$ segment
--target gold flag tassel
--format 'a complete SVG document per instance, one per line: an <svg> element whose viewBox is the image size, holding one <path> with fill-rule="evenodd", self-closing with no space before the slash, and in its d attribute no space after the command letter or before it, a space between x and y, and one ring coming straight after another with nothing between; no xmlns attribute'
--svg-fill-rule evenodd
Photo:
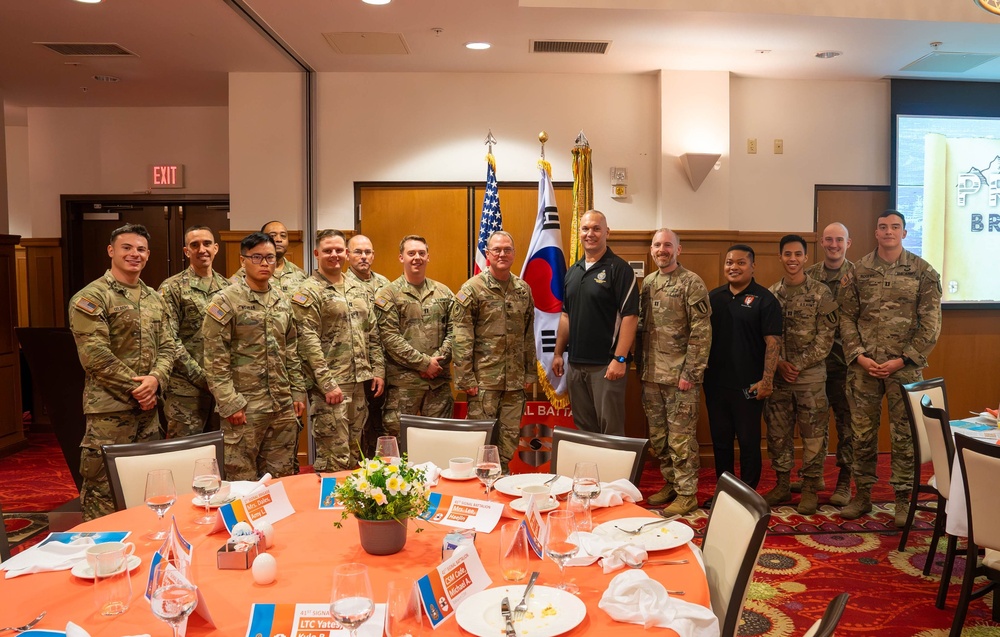
<svg viewBox="0 0 1000 637"><path fill-rule="evenodd" d="M570 264L575 263L580 257L581 247L579 241L579 218L586 212L592 209L594 204L593 193L593 182L591 156L592 150L582 129L576 140L572 151L574 183L573 188L573 206L571 218L571 240L569 259Z"/></svg>
<svg viewBox="0 0 1000 637"><path fill-rule="evenodd" d="M545 371L544 367L540 362L536 361L536 366L538 378L538 382L552 406L558 409L564 409L569 407L570 403L568 394L564 395L559 395L550 383Z"/></svg>

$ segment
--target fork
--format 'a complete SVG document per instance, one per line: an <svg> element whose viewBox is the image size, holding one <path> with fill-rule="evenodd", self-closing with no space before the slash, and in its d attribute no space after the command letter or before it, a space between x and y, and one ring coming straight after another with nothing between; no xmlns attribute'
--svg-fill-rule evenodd
<svg viewBox="0 0 1000 637"><path fill-rule="evenodd" d="M23 626L13 627L6 627L0 628L0 632L14 631L15 632L24 632L29 630L32 628L44 618L48 611L42 611L37 617Z"/></svg>
<svg viewBox="0 0 1000 637"><path fill-rule="evenodd" d="M663 519L657 519L651 522L646 523L637 528L633 530L624 529L616 525L615 528L627 534L632 536L639 535L645 528L656 525L662 525L667 521Z"/></svg>
<svg viewBox="0 0 1000 637"><path fill-rule="evenodd" d="M536 571L532 573L521 600L513 609L513 617L515 621L522 621L527 610L527 600L531 590L540 573Z"/></svg>

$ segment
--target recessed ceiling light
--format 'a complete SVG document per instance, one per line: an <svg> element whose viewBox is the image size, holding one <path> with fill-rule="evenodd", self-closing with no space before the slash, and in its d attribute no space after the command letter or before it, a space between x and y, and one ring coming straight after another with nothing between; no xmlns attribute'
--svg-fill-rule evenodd
<svg viewBox="0 0 1000 637"><path fill-rule="evenodd" d="M76 0L77 2L89 4L98 4L102 2L102 0Z"/></svg>
<svg viewBox="0 0 1000 637"><path fill-rule="evenodd" d="M363 3L373 5L384 5L389 4L392 0L362 0Z"/></svg>
<svg viewBox="0 0 1000 637"><path fill-rule="evenodd" d="M93 75L94 79L98 81L112 83L116 83L120 81L119 77L108 75Z"/></svg>
<svg viewBox="0 0 1000 637"><path fill-rule="evenodd" d="M491 44L487 42L468 42L464 45L467 49L476 50L485 50L491 48Z"/></svg>
<svg viewBox="0 0 1000 637"><path fill-rule="evenodd" d="M841 56L843 52L839 51L828 50L826 51L821 51L816 53L814 57L821 59L829 59Z"/></svg>

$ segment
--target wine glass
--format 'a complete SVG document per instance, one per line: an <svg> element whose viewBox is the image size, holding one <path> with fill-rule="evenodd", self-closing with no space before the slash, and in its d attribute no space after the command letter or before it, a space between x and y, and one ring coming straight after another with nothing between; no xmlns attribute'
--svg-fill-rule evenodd
<svg viewBox="0 0 1000 637"><path fill-rule="evenodd" d="M584 520L590 520L591 499L599 495L601 488L598 467L596 463L583 461L575 464L573 479L573 493L583 501L583 506L586 513ZM585 526L589 527L590 523L577 520L581 530L590 531L590 528L581 528Z"/></svg>
<svg viewBox="0 0 1000 637"><path fill-rule="evenodd" d="M387 587L387 606L386 611L385 634L389 637L414 637L422 634L423 626L423 614L415 580L407 578L389 580Z"/></svg>
<svg viewBox="0 0 1000 637"><path fill-rule="evenodd" d="M335 567L333 586L330 605L330 615L340 626L349 630L352 637L356 637L356 630L373 615L374 609L374 602L366 565L359 563L345 563Z"/></svg>
<svg viewBox="0 0 1000 637"><path fill-rule="evenodd" d="M395 436L380 436L377 441L375 456L377 458L381 458L384 462L388 462L392 459L396 459L400 458L400 454L397 440Z"/></svg>
<svg viewBox="0 0 1000 637"><path fill-rule="evenodd" d="M493 483L500 477L502 471L498 448L496 445L484 445L479 447L477 455L476 468L476 474L480 481L485 485L486 489L487 501L491 499L490 494Z"/></svg>
<svg viewBox="0 0 1000 637"><path fill-rule="evenodd" d="M216 457L209 458L199 458L195 460L193 475L192 488L195 493L203 499L205 507L205 515L196 519L195 524L214 524L217 518L212 514L210 506L211 497L221 489L221 476Z"/></svg>
<svg viewBox="0 0 1000 637"><path fill-rule="evenodd" d="M145 504L158 515L157 523L158 529L150 532L146 537L152 540L163 540L169 535L163 527L163 519L165 512L176 502L176 491L171 470L164 469L148 471L145 490Z"/></svg>
<svg viewBox="0 0 1000 637"><path fill-rule="evenodd" d="M564 569L566 562L578 552L579 548L577 544L571 541L573 534L577 532L575 514L571 511L560 510L547 513L547 523L545 531L545 552L560 568L560 581L558 588L574 594L579 593L579 588L574 584L565 581Z"/></svg>
<svg viewBox="0 0 1000 637"><path fill-rule="evenodd" d="M150 602L152 612L155 616L171 625L174 637L178 637L178 627L195 608L198 602L197 588L190 582L188 569L183 564L167 560L163 560L155 565L152 583L153 590Z"/></svg>

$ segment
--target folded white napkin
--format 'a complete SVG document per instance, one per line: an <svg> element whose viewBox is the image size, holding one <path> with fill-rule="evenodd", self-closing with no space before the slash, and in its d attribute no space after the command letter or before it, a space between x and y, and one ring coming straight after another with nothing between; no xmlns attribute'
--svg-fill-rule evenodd
<svg viewBox="0 0 1000 637"><path fill-rule="evenodd" d="M418 469L423 469L425 473L425 478L427 486L431 486L432 487L437 485L442 470L432 462L428 461L420 464L413 465L413 468Z"/></svg>
<svg viewBox="0 0 1000 637"><path fill-rule="evenodd" d="M72 622L68 622L65 631L67 637L90 637L90 634L84 629L78 625ZM149 634L131 636L133 637L150 637Z"/></svg>
<svg viewBox="0 0 1000 637"><path fill-rule="evenodd" d="M718 637L720 630L717 617L709 608L669 596L663 585L652 579L642 570L630 570L613 577L598 606L616 621L641 624L646 628L657 626L672 628L682 637Z"/></svg>
<svg viewBox="0 0 1000 637"><path fill-rule="evenodd" d="M33 573L66 570L70 569L78 563L86 560L86 550L95 544L93 538L87 537L81 537L67 543L52 541L32 547L12 557L0 565L0 569L6 571L5 579L9 579L23 575Z"/></svg>
<svg viewBox="0 0 1000 637"><path fill-rule="evenodd" d="M636 544L625 541L612 539L606 536L585 532L576 532L569 541L577 543L579 549L576 556L567 561L567 566L588 566L600 559L602 567L604 573L610 573L625 567L625 562L624 558L633 563L644 561L649 557L646 550Z"/></svg>
<svg viewBox="0 0 1000 637"><path fill-rule="evenodd" d="M621 505L625 502L638 502L643 499L641 493L631 482L626 479L622 478L609 483L601 483L601 493L596 497L591 500L591 508L597 508L608 507Z"/></svg>
<svg viewBox="0 0 1000 637"><path fill-rule="evenodd" d="M247 496L265 487L267 482L272 479L271 473L266 473L257 481L233 481L229 483L230 487L230 495L236 498Z"/></svg>

